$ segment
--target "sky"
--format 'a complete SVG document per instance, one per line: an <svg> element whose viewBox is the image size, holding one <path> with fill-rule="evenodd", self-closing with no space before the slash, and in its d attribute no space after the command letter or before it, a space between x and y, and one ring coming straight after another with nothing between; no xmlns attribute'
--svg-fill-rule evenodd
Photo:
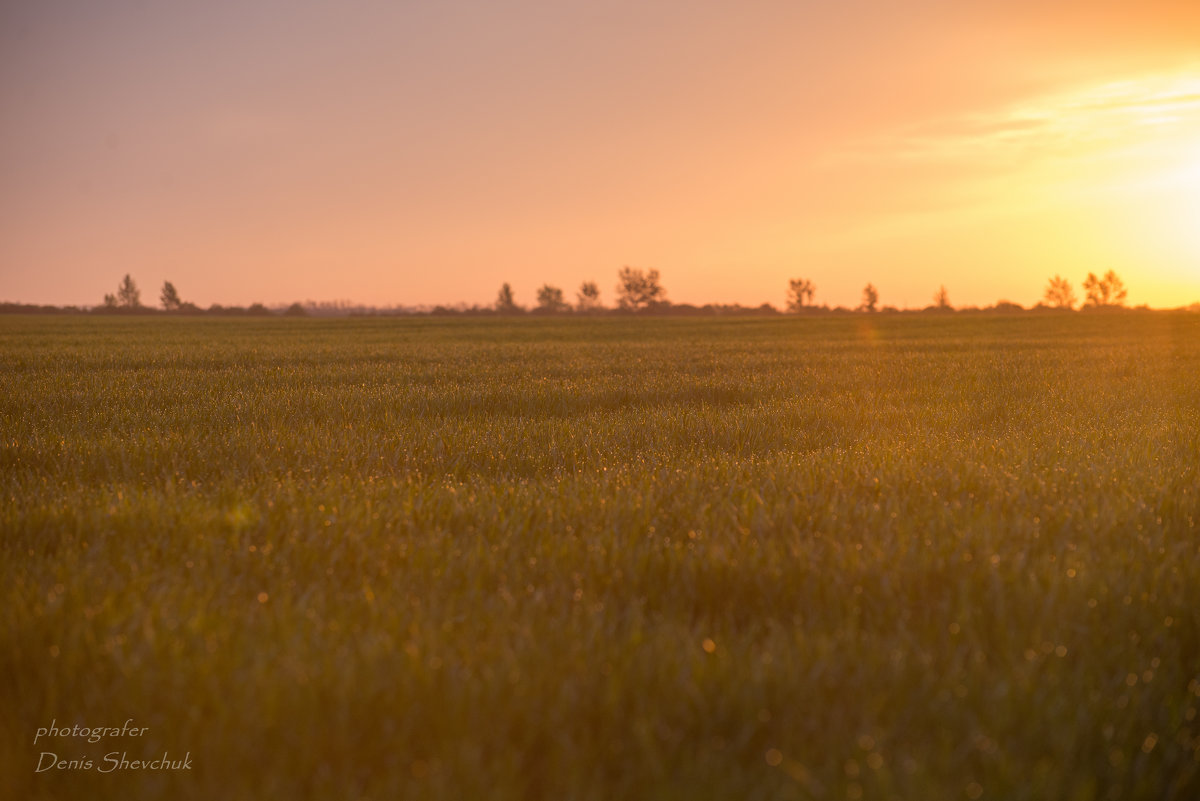
<svg viewBox="0 0 1200 801"><path fill-rule="evenodd" d="M544 283L573 296L582 281L595 280L609 306L621 266L658 270L671 302L784 305L789 278L812 280L817 304L857 306L869 281L885 306L924 307L943 285L955 307L1038 302L1053 274L1080 286L1087 273L1116 270L1128 288L1129 304L1171 308L1200 301L1200 3L1169 0L870 0L489 0L204 0L0 0L0 300L95 306L129 272L152 304L166 279L198 306L342 299L370 305L491 304L504 281L527 306Z"/></svg>

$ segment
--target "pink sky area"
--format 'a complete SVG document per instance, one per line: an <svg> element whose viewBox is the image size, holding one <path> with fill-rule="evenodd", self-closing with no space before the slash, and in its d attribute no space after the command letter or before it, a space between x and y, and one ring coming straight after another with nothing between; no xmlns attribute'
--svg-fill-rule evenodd
<svg viewBox="0 0 1200 801"><path fill-rule="evenodd" d="M0 4L0 301L95 305L130 272L153 302L164 279L197 305L345 298L368 305L490 303L506 280L527 306L542 283L560 286L571 299L581 281L596 280L608 305L621 266L659 269L672 301L783 305L789 277L813 280L818 304L857 306L864 283L876 284L883 304L924 307L944 284L954 305L1035 304L1054 273L1080 285L1087 273L1115 270L1126 280L1130 303L1174 308L1200 299L1200 3L1025 0L842 2L661 0L657 2L414 2L279 0L172 2L45 0Z"/></svg>

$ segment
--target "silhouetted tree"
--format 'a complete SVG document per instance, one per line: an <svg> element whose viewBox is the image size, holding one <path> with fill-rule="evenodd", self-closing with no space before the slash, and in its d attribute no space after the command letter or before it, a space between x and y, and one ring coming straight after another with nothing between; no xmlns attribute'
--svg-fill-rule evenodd
<svg viewBox="0 0 1200 801"><path fill-rule="evenodd" d="M1067 280L1056 274L1049 282L1044 294L1044 302L1051 307L1062 309L1073 309L1077 300L1071 285Z"/></svg>
<svg viewBox="0 0 1200 801"><path fill-rule="evenodd" d="M1093 273L1089 273L1083 285L1086 295L1085 305L1096 307L1123 306L1127 293L1122 281L1114 271L1110 270L1101 278L1097 278Z"/></svg>
<svg viewBox="0 0 1200 801"><path fill-rule="evenodd" d="M136 309L141 308L140 295L140 291L134 281L127 273L118 288L116 296L117 305L126 309Z"/></svg>
<svg viewBox="0 0 1200 801"><path fill-rule="evenodd" d="M109 309L115 309L119 307L117 298L115 294L106 293L104 296L104 308Z"/></svg>
<svg viewBox="0 0 1200 801"><path fill-rule="evenodd" d="M809 279L790 279L789 284L787 307L788 312L799 312L812 303L815 292L815 286Z"/></svg>
<svg viewBox="0 0 1200 801"><path fill-rule="evenodd" d="M952 309L946 288L942 285L933 297L935 306L940 310L948 310Z"/></svg>
<svg viewBox="0 0 1200 801"><path fill-rule="evenodd" d="M499 290L495 307L498 312L503 313L515 313L522 309L515 303L513 291L510 285L506 281Z"/></svg>
<svg viewBox="0 0 1200 801"><path fill-rule="evenodd" d="M283 312L284 316L299 317L308 316L308 312L302 304L298 302L294 302Z"/></svg>
<svg viewBox="0 0 1200 801"><path fill-rule="evenodd" d="M1110 291L1110 302L1114 305L1123 306L1127 297L1127 291L1122 280L1113 270L1108 270L1103 279Z"/></svg>
<svg viewBox="0 0 1200 801"><path fill-rule="evenodd" d="M584 281L581 285L577 293L577 303L576 308L580 311L590 311L600 307L599 296L600 298L600 291L597 284L593 281Z"/></svg>
<svg viewBox="0 0 1200 801"><path fill-rule="evenodd" d="M862 302L859 308L864 311L871 312L875 312L879 298L878 291L872 284L868 283L864 288L862 296Z"/></svg>
<svg viewBox="0 0 1200 801"><path fill-rule="evenodd" d="M564 299L563 289L546 284L537 291L537 297L538 309L542 311L551 313L569 310L569 306Z"/></svg>
<svg viewBox="0 0 1200 801"><path fill-rule="evenodd" d="M160 297L163 308L167 311L178 311L182 305L182 302L175 287L170 281L166 281L163 286Z"/></svg>
<svg viewBox="0 0 1200 801"><path fill-rule="evenodd" d="M645 273L641 270L625 266L618 273L619 281L617 287L618 304L621 309L636 311L665 302L665 290L661 284L658 270L652 269Z"/></svg>

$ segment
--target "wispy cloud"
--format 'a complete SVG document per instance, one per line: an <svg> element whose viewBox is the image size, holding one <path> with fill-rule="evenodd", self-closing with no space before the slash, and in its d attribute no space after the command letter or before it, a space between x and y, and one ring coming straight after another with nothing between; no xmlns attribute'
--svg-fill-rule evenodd
<svg viewBox="0 0 1200 801"><path fill-rule="evenodd" d="M932 120L862 143L852 150L851 157L911 161L969 161L983 167L998 167L1035 158L1110 156L1125 149L1138 149L1162 140L1200 131L1200 66L1184 72L1102 84L1035 98L1003 108Z"/></svg>

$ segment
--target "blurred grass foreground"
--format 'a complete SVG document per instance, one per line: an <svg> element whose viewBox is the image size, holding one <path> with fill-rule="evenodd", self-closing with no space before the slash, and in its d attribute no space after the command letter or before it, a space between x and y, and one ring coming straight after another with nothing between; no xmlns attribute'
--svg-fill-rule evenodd
<svg viewBox="0 0 1200 801"><path fill-rule="evenodd" d="M1129 314L780 319L188 319L0 318L0 637L0 782L15 799L97 799L1192 799L1200 794L1200 314Z"/></svg>

